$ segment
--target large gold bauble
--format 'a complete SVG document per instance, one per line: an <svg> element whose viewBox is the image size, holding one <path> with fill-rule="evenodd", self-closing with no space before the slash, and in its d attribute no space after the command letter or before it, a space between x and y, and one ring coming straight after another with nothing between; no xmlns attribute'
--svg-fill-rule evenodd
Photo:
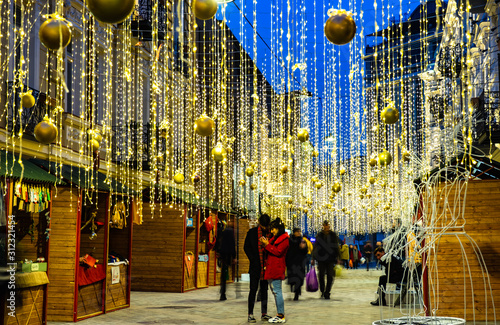
<svg viewBox="0 0 500 325"><path fill-rule="evenodd" d="M192 3L192 7L195 17L202 20L206 20L210 19L214 17L216 13L218 8L218 4L216 0L194 0Z"/></svg>
<svg viewBox="0 0 500 325"><path fill-rule="evenodd" d="M218 162L223 162L225 159L227 154L225 149L221 146L223 145L218 144L217 146L212 149L211 153L214 160Z"/></svg>
<svg viewBox="0 0 500 325"><path fill-rule="evenodd" d="M313 150L311 154L313 157L318 157L319 156L319 152L317 150Z"/></svg>
<svg viewBox="0 0 500 325"><path fill-rule="evenodd" d="M284 164L280 167L280 171L282 174L286 174L288 171L288 164Z"/></svg>
<svg viewBox="0 0 500 325"><path fill-rule="evenodd" d="M99 142L95 139L90 139L89 142L89 146L92 152L94 152L98 151L100 146Z"/></svg>
<svg viewBox="0 0 500 325"><path fill-rule="evenodd" d="M307 129L301 128L298 130L297 137L300 142L305 142L309 140L309 133Z"/></svg>
<svg viewBox="0 0 500 325"><path fill-rule="evenodd" d="M409 152L405 151L404 153L403 151L402 158L404 162L409 162L410 160L410 156L411 156Z"/></svg>
<svg viewBox="0 0 500 325"><path fill-rule="evenodd" d="M57 50L62 47L63 48L67 46L70 43L72 35L70 28L71 25L65 20L61 18L54 14L50 19L46 20L40 27L39 32L39 36L40 40L45 47L51 50Z"/></svg>
<svg viewBox="0 0 500 325"><path fill-rule="evenodd" d="M182 184L184 182L185 178L183 174L181 173L176 173L174 176L174 182L177 184Z"/></svg>
<svg viewBox="0 0 500 325"><path fill-rule="evenodd" d="M388 124L392 124L396 123L399 119L399 111L393 106L391 105L384 108L381 113L381 119L383 123Z"/></svg>
<svg viewBox="0 0 500 325"><path fill-rule="evenodd" d="M336 193L337 193L341 190L342 186L337 180L332 186L332 191Z"/></svg>
<svg viewBox="0 0 500 325"><path fill-rule="evenodd" d="M339 175L344 175L346 173L346 169L343 167L341 167L339 173L341 174Z"/></svg>
<svg viewBox="0 0 500 325"><path fill-rule="evenodd" d="M209 117L204 114L203 114L195 121L194 128L196 133L201 136L209 136L213 134L215 126L214 121Z"/></svg>
<svg viewBox="0 0 500 325"><path fill-rule="evenodd" d="M385 150L378 154L378 160L380 165L383 166L388 166L392 161L392 155L386 150Z"/></svg>
<svg viewBox="0 0 500 325"><path fill-rule="evenodd" d="M323 183L321 181L317 181L319 182L316 182L315 186L318 190L319 189L323 187Z"/></svg>
<svg viewBox="0 0 500 325"><path fill-rule="evenodd" d="M369 162L369 164L371 167L375 167L377 163L377 160L375 158L371 158Z"/></svg>
<svg viewBox="0 0 500 325"><path fill-rule="evenodd" d="M246 184L246 183L245 179L241 179L239 182L240 187L241 186L245 186Z"/></svg>
<svg viewBox="0 0 500 325"><path fill-rule="evenodd" d="M333 10L330 16L326 22L324 28L324 33L328 40L334 44L339 45L343 45L348 43L354 38L356 31L356 24L350 14L344 10Z"/></svg>
<svg viewBox="0 0 500 325"><path fill-rule="evenodd" d="M22 93L21 100L22 106L25 108L30 108L34 106L35 104L35 99L33 95L31 90L30 90L23 94Z"/></svg>
<svg viewBox="0 0 500 325"><path fill-rule="evenodd" d="M120 23L127 19L132 13L135 7L135 0L86 0L88 8L95 18L100 21L105 23L114 24Z"/></svg>
<svg viewBox="0 0 500 325"><path fill-rule="evenodd" d="M375 177L370 177L369 179L369 183L372 184L374 184L376 181Z"/></svg>
<svg viewBox="0 0 500 325"><path fill-rule="evenodd" d="M58 131L55 125L51 122L47 116L44 119L36 125L34 130L34 134L37 141L43 144L48 144L53 142L57 138L58 132Z"/></svg>
<svg viewBox="0 0 500 325"><path fill-rule="evenodd" d="M248 177L252 177L254 174L254 169L251 167L247 167L245 172Z"/></svg>

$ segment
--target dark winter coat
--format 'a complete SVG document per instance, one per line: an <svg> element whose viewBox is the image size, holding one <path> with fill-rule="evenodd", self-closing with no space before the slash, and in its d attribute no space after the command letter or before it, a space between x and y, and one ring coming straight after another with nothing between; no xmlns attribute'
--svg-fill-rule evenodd
<svg viewBox="0 0 500 325"><path fill-rule="evenodd" d="M339 242L338 237L336 233L332 231L325 233L321 230L316 237L316 239L313 254L314 260L320 263L323 262L337 262L339 258L340 251L339 246Z"/></svg>
<svg viewBox="0 0 500 325"><path fill-rule="evenodd" d="M286 256L289 246L289 237L286 232L277 238L273 237L265 248L267 252L266 266L265 275L265 280L270 280L285 279L286 261Z"/></svg>
<svg viewBox="0 0 500 325"><path fill-rule="evenodd" d="M232 260L236 258L236 253L234 232L233 228L227 227L222 233L220 245L217 250L217 254L218 253L222 262L228 265L231 264Z"/></svg>
<svg viewBox="0 0 500 325"><path fill-rule="evenodd" d="M245 240L244 245L244 249L245 253L248 258L250 263L249 268L249 273L255 275L260 274L261 270L261 267L258 246L259 248L258 226L248 230Z"/></svg>
<svg viewBox="0 0 500 325"><path fill-rule="evenodd" d="M298 282L301 285L305 276L305 265L306 257L308 250L307 245L303 248L299 248L303 240L303 236L299 237L292 236L290 239L290 245L286 257L288 281L289 284L294 284Z"/></svg>
<svg viewBox="0 0 500 325"><path fill-rule="evenodd" d="M403 261L400 257L393 255L389 259L385 254L380 260L380 264L381 264L386 267L385 268L385 274L387 275L389 283L393 283L400 282L403 278L404 272Z"/></svg>

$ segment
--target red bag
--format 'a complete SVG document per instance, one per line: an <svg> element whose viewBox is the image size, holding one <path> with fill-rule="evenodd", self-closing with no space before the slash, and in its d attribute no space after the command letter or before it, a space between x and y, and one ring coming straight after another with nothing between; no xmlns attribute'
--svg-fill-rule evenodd
<svg viewBox="0 0 500 325"><path fill-rule="evenodd" d="M206 218L204 222L206 230L209 232L214 228L212 217L211 214L210 216Z"/></svg>

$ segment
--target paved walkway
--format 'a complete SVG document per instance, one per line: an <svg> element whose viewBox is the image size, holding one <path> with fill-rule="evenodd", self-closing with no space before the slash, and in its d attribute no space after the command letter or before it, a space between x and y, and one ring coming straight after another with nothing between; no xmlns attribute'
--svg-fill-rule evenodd
<svg viewBox="0 0 500 325"><path fill-rule="evenodd" d="M131 307L82 321L78 323L83 325L116 324L247 324L247 305L248 283L241 282L228 285L227 295L228 301L219 301L218 286L181 293L131 292ZM382 271L359 269L357 270L344 270L343 276L336 279L333 287L331 300L319 299L319 293L304 292L299 301L292 301L293 296L288 286L284 286L285 300L286 324L307 324L370 325L376 320L400 317L409 312L408 305L403 308L383 307L370 306L370 301L374 300L377 283ZM268 308L270 315L276 314L274 298L271 293ZM255 315L260 314L260 302L256 302ZM52 323L53 325L70 324L74 323ZM257 323L264 324L259 319Z"/></svg>

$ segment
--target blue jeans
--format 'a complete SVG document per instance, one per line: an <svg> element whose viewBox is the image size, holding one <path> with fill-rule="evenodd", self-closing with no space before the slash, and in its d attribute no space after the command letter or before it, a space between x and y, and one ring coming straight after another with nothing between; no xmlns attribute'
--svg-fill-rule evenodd
<svg viewBox="0 0 500 325"><path fill-rule="evenodd" d="M284 315L284 301L282 291L282 280L278 279L274 280L268 280L269 284L270 284L271 290L275 298L275 302L277 307L277 313L283 315Z"/></svg>

